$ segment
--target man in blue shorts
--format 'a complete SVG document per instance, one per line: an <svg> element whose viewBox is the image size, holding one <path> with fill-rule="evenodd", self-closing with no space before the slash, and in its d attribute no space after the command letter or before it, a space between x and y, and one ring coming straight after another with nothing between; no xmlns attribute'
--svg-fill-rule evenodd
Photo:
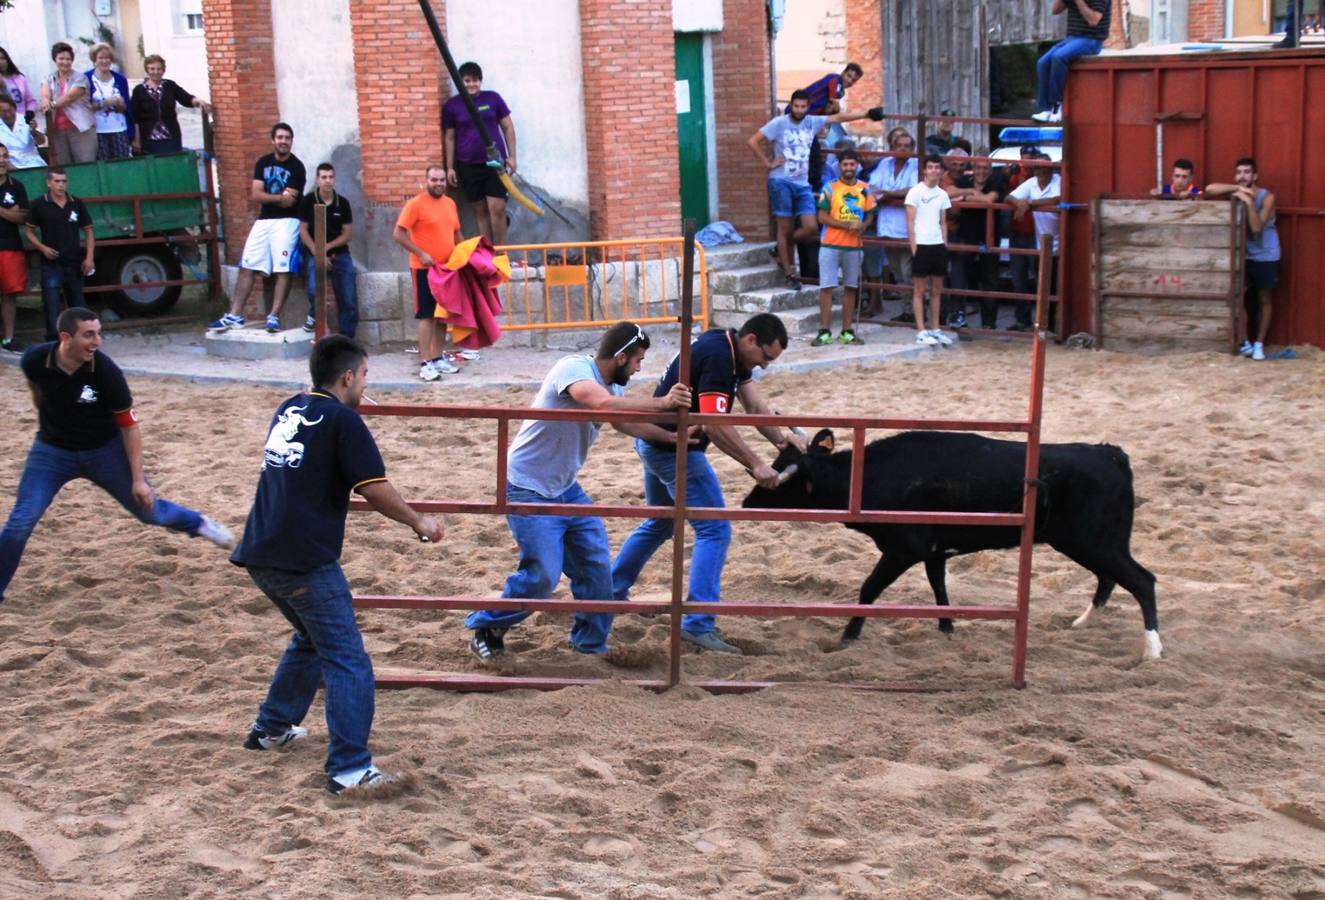
<svg viewBox="0 0 1325 900"><path fill-rule="evenodd" d="M230 561L246 568L250 577L295 629L243 746L252 751L278 750L308 737L301 724L320 686L324 688L324 704L329 738L325 768L327 790L332 794L377 795L398 779L374 767L367 744L375 709L375 679L352 609L350 589L339 564L351 491L360 494L376 511L411 528L421 539L435 543L443 538L442 524L409 508L386 477L384 464L371 433L356 411L367 383L367 353L359 343L342 335L330 335L315 343L309 360L313 389L294 395L279 406L269 427L256 493L242 539Z"/></svg>
<svg viewBox="0 0 1325 900"><path fill-rule="evenodd" d="M25 352L20 363L38 412L38 431L22 473L14 506L0 536L0 602L15 573L30 534L59 491L69 482L83 477L102 488L140 521L203 538L225 548L233 542L228 529L198 512L157 497L143 471L141 430L127 383L119 367L101 350L101 324L95 312L78 306L62 311L57 321L58 341L34 345Z"/></svg>
<svg viewBox="0 0 1325 900"><path fill-rule="evenodd" d="M792 261L795 243L812 240L818 233L816 201L809 179L812 147L816 136L826 125L860 120L867 117L879 122L885 117L881 106L862 112L818 116L808 114L810 96L805 90L796 90L792 95L788 113L773 118L749 138L748 145L769 171L767 186L771 210L777 221L778 262L789 287L799 290L801 283Z"/></svg>
<svg viewBox="0 0 1325 900"><path fill-rule="evenodd" d="M545 599L551 596L564 572L569 579L573 598L583 600L604 600L612 597L611 558L607 532L599 516L543 516L510 514L507 523L520 548L519 569L506 580L503 598ZM625 398L624 387L640 368L651 340L637 324L621 321L604 332L595 355L565 356L550 369L532 405L536 409L639 410L664 412L691 406L691 389L677 383L660 396ZM591 500L575 479L601 427L599 422L526 419L509 452L507 500L513 503L551 504L589 504ZM485 662L504 652L504 633L530 615L524 611L481 611L470 614L465 626L473 630L470 649ZM575 613L569 641L574 650L588 654L605 654L613 618L611 614ZM676 433L650 423L612 423L622 433L675 446Z"/></svg>
<svg viewBox="0 0 1325 900"><path fill-rule="evenodd" d="M749 319L740 329L714 329L704 332L691 346L689 381L695 394L690 410L700 413L729 413L736 398L748 414L773 413L753 378L753 369L767 367L785 351L788 339L785 327L776 315L764 312ZM685 496L688 506L720 508L725 505L721 487L705 452L710 442L746 468L762 487L776 487L778 472L746 443L735 426L706 425L698 442L687 451ZM731 538L730 521L713 519L691 520L695 535L690 568L688 600L692 602L720 602L721 576ZM624 600L654 552L674 535L672 518L646 520L627 537L612 567L612 585L615 599ZM662 443L637 437L634 446L643 463L646 504L664 506L673 504L676 494L676 443ZM742 652L716 632L714 615L687 614L682 620L682 639L701 648L736 654ZM757 429L780 450L789 442L804 452L804 438L773 425ZM679 380L679 355L671 362L655 390L655 397L669 396ZM674 424L660 426L674 432Z"/></svg>

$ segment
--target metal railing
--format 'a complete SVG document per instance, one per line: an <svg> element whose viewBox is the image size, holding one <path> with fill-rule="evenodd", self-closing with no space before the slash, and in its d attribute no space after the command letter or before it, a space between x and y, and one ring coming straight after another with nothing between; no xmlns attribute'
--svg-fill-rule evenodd
<svg viewBox="0 0 1325 900"><path fill-rule="evenodd" d="M673 564L670 602L491 598L483 596L432 596L370 595L353 597L358 609L479 610L632 613L670 613L667 679L632 681L645 688L663 690L682 683L680 622L684 613L754 616L990 619L1014 621L1012 684L1024 688L1046 344L1042 332L1047 296L1047 264L1039 276L1036 311L1037 328L1033 333L1028 411L1026 419L1000 421L806 415L735 415L573 410L419 404L384 404L359 408L367 416L496 420L497 426L495 483L491 500L410 500L410 505L419 512L495 515L595 515L613 518L670 518L673 522ZM851 429L852 459L847 509L743 509L690 507L682 490L671 507L609 504L513 504L506 499L507 461L512 422L525 419L610 422L674 422L680 434L692 425L802 425ZM1001 526L1021 529L1016 605L863 605L859 604L742 602L698 603L684 601L685 523L688 518L739 521L853 522ZM1011 513L881 510L864 508L866 432L871 429L916 429L1018 433L1027 435L1022 510ZM379 687L426 687L473 691L516 689L554 689L594 683L601 679L497 676L477 674L394 674L378 675ZM686 681L712 692L746 692L773 686L775 682L731 681ZM689 290L682 302L679 373L688 374L691 326ZM867 683L842 686L868 690L933 690L937 688L913 683ZM676 484L686 484L687 447L681 443L676 454ZM1047 262L1050 246L1046 238L1039 248L1041 263ZM352 511L371 511L365 500L352 500ZM685 254L685 272L691 274L691 255Z"/></svg>

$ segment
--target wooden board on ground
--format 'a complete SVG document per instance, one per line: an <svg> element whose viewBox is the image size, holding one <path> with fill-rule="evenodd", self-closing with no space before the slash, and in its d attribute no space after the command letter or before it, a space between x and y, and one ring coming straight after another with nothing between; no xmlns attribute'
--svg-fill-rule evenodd
<svg viewBox="0 0 1325 900"><path fill-rule="evenodd" d="M1245 238L1241 204L1148 200L1113 200L1100 198L1093 205L1093 299L1096 345L1113 349L1164 350L1234 349L1235 304L1241 303Z"/></svg>

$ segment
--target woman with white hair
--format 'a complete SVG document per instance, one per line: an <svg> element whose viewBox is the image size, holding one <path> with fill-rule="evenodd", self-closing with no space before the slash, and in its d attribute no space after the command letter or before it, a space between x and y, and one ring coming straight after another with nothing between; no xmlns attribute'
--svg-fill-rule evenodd
<svg viewBox="0 0 1325 900"><path fill-rule="evenodd" d="M97 160L111 160L127 158L131 156L137 142L134 130L134 121L130 103L130 94L127 78L112 68L116 60L113 48L104 42L92 46L89 54L95 66L85 73L89 80L91 105L96 114Z"/></svg>

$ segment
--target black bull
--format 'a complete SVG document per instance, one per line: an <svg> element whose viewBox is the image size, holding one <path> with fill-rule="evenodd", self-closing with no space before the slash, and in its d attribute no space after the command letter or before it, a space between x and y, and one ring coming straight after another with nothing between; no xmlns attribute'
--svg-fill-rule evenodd
<svg viewBox="0 0 1325 900"><path fill-rule="evenodd" d="M1133 595L1140 606L1146 631L1144 656L1151 659L1160 656L1154 575L1132 558L1129 548L1135 504L1132 475L1127 455L1114 445L1042 444L1035 522L1035 542L1045 543L1095 574L1099 582L1090 607L1073 624L1083 626L1119 584ZM907 432L868 443L863 472L862 509L873 510L1016 513L1021 509L1024 484L1025 444L965 433ZM872 604L889 585L918 562L923 562L938 605L948 606L945 578L947 557L983 550L1018 547L1021 533L1017 527L907 524L844 523L874 540L883 555L860 588L859 603ZM818 434L805 454L790 446L779 455L774 467L784 472L794 465L795 473L776 489L754 488L742 503L749 508L847 509L852 452L832 452L832 433L825 430ZM858 639L865 619L856 616L846 625L843 640ZM940 629L952 632L952 620L940 619Z"/></svg>

